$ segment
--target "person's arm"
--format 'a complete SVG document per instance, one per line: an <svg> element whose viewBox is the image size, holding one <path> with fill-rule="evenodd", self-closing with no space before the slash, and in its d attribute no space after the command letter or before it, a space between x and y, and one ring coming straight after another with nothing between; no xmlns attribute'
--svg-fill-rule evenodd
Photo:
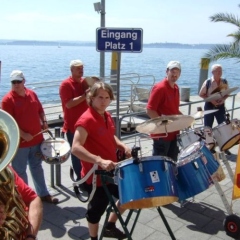
<svg viewBox="0 0 240 240"><path fill-rule="evenodd" d="M159 117L158 113L154 110L148 109L146 111L148 116L152 119L153 118Z"/></svg>
<svg viewBox="0 0 240 240"><path fill-rule="evenodd" d="M29 240L34 238L30 236L37 236L37 234L38 232L42 221L43 211L42 201L41 201L40 197L37 197L30 203L28 212L29 226L25 235L30 237L26 237L26 240Z"/></svg>
<svg viewBox="0 0 240 240"><path fill-rule="evenodd" d="M84 94L69 100L66 104L66 106L68 109L72 108L76 106L82 102L86 100L86 93L84 93Z"/></svg>
<svg viewBox="0 0 240 240"><path fill-rule="evenodd" d="M114 136L117 146L117 148L125 152L126 157L129 158L131 157L131 150L126 144L119 140L120 139L116 136Z"/></svg>
<svg viewBox="0 0 240 240"><path fill-rule="evenodd" d="M83 146L85 142L88 135L87 131L82 127L77 127L77 129L75 130L73 142L72 146L72 150L71 150L74 155L83 161L99 165L103 170L111 171L112 170L115 168L116 163L110 160L103 159L99 156L95 155L91 153ZM98 140L101 141L101 139Z"/></svg>

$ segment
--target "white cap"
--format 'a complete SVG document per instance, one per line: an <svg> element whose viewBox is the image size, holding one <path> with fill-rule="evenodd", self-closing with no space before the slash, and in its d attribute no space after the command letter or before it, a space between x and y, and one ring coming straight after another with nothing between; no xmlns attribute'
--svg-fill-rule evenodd
<svg viewBox="0 0 240 240"><path fill-rule="evenodd" d="M10 81L19 80L19 81L23 81L25 78L22 72L23 71L17 70L13 70L11 74L10 75Z"/></svg>
<svg viewBox="0 0 240 240"><path fill-rule="evenodd" d="M181 70L181 66L180 62L176 61L170 61L167 66L167 69L172 70L170 69L177 68L180 70Z"/></svg>
<svg viewBox="0 0 240 240"><path fill-rule="evenodd" d="M72 60L70 63L70 68L74 66L83 66L83 62L80 60Z"/></svg>

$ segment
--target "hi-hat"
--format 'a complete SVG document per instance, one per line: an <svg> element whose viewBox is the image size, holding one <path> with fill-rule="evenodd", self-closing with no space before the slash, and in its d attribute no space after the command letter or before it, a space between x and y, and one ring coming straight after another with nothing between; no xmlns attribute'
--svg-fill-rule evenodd
<svg viewBox="0 0 240 240"><path fill-rule="evenodd" d="M238 89L240 87L235 87L231 88L228 88L230 89L220 91L216 93L212 94L208 97L204 99L204 101L209 102L213 101L214 100L218 100L222 98L227 95L228 95Z"/></svg>
<svg viewBox="0 0 240 240"><path fill-rule="evenodd" d="M155 118L148 120L141 124L136 127L136 130L141 133L150 134L154 134L167 133L181 130L187 128L194 122L194 118L192 116L180 115L171 115L169 116L163 116Z"/></svg>
<svg viewBox="0 0 240 240"><path fill-rule="evenodd" d="M197 112L191 116L195 118L194 119L200 118L204 117L204 115L210 114L215 112L219 110L220 109L214 109L212 110L208 110L202 111L202 110Z"/></svg>

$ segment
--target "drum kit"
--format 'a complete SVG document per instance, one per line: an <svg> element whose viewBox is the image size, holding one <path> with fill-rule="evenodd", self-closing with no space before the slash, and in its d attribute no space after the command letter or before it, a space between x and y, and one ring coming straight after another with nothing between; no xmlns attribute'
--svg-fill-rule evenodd
<svg viewBox="0 0 240 240"><path fill-rule="evenodd" d="M138 209L161 206L178 201L182 202L206 190L211 186L225 178L220 162L213 154L215 146L218 146L221 152L231 148L231 147L239 142L240 138L240 121L236 119L230 121L228 117L225 122L212 129L208 127L192 128L194 122L196 118L201 118L205 115L218 111L218 109L203 111L198 108L198 112L191 116L179 115L163 116L148 120L136 127L136 129L139 133L146 134L153 136L153 134L162 134L167 136L169 132L182 131L182 133L178 135L177 140L181 150L176 163L171 158L163 156L158 156L140 157L134 153L133 158L122 161L117 164L114 175L114 182L118 185L121 207L125 209ZM227 90L218 92L205 99L207 101L217 100L236 90L238 88L233 88Z"/></svg>

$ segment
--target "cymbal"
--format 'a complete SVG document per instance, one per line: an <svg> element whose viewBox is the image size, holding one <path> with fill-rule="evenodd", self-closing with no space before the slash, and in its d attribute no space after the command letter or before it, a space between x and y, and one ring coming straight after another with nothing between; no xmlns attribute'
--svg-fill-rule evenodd
<svg viewBox="0 0 240 240"><path fill-rule="evenodd" d="M184 129L188 127L194 122L194 118L192 116L180 115L171 115L167 116L163 116L155 118L148 120L141 124L136 127L136 130L141 133L150 134L154 134L167 133L177 131Z"/></svg>
<svg viewBox="0 0 240 240"><path fill-rule="evenodd" d="M194 119L200 118L205 117L203 116L211 113L213 113L219 110L220 109L214 109L212 110L199 111L192 115L193 118L194 116Z"/></svg>
<svg viewBox="0 0 240 240"><path fill-rule="evenodd" d="M212 94L208 97L203 100L209 102L211 101L220 99L225 96L228 95L238 89L240 87L235 87L231 88L228 88L230 89L220 91L216 93Z"/></svg>

